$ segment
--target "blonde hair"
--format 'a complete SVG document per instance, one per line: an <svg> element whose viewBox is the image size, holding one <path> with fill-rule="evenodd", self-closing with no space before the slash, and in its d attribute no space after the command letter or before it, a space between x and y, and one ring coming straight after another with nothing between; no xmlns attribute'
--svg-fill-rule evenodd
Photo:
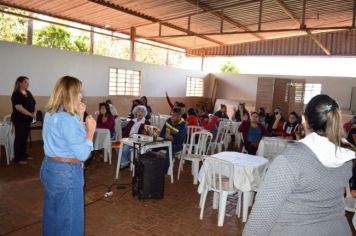
<svg viewBox="0 0 356 236"><path fill-rule="evenodd" d="M64 76L57 81L55 85L51 96L45 108L47 112L52 113L58 112L62 106L64 111L69 113L74 116L77 112L77 105L78 100L80 100L79 96L81 91L82 86L82 82L76 78L69 76Z"/></svg>
<svg viewBox="0 0 356 236"><path fill-rule="evenodd" d="M320 135L324 136L328 138L330 142L334 143L338 147L344 147L356 151L355 147L351 144L344 141L345 134L342 125L342 118L339 106L336 101L327 95L321 94L313 97L307 105L304 114L307 121L308 125L312 130Z"/></svg>

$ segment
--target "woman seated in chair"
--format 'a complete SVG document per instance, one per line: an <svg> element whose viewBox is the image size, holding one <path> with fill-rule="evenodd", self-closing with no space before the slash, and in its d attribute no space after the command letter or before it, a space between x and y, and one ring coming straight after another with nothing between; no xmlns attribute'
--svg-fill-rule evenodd
<svg viewBox="0 0 356 236"><path fill-rule="evenodd" d="M300 126L297 120L298 120L298 116L296 112L292 112L289 114L288 121L284 122L283 127L283 138L287 139L288 140L295 140L297 139L297 135L299 135L300 131Z"/></svg>
<svg viewBox="0 0 356 236"><path fill-rule="evenodd" d="M253 112L252 111L250 121L248 115L245 114L243 117L243 120L241 124L237 130L243 134L244 144L246 151L250 154L255 155L257 151L259 143L263 136L267 136L267 131L265 127L263 125L258 122L258 116L257 112Z"/></svg>
<svg viewBox="0 0 356 236"><path fill-rule="evenodd" d="M131 113L135 116L134 117L127 125L123 134L123 138L126 138L131 136L134 134L143 134L144 132L144 126L146 125L150 125L149 121L145 119L146 114L147 116L147 111L145 106L141 105L136 105ZM123 147L121 160L120 164L120 168L123 168L129 165L130 161L129 160L130 150L131 152L132 147L125 145ZM117 154L119 155L119 149L116 149Z"/></svg>
<svg viewBox="0 0 356 236"><path fill-rule="evenodd" d="M108 129L110 130L110 135L112 140L116 139L115 138L115 122L114 117L111 113L109 105L106 103L100 103L99 106L99 112L100 112L97 118L97 128Z"/></svg>

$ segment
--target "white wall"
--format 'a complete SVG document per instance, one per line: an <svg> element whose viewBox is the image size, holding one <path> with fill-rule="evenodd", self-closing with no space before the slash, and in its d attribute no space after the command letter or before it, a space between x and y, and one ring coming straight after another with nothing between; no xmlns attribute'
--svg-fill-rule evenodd
<svg viewBox="0 0 356 236"><path fill-rule="evenodd" d="M248 75L240 74L236 75L232 74L214 74L215 77L219 79L219 83L217 93L217 98L234 100L241 101L256 101L257 85L258 77L269 77L282 78L301 79L305 79L307 83L322 83L322 93L327 94L337 100L340 105L342 109L350 109L351 93L352 87L356 87L356 78L348 77L335 77L313 76L301 76L279 75Z"/></svg>
<svg viewBox="0 0 356 236"><path fill-rule="evenodd" d="M171 97L184 97L186 86L186 76L204 77L208 74L198 71L192 71L134 62L101 56L87 55L82 53L68 52L56 49L51 49L5 42L0 42L0 95L11 95L16 78L22 74L30 78L30 91L36 96L49 96L56 81L62 75L71 75L76 77L83 81L84 96L108 96L108 87L109 67L117 67L125 69L140 70L142 75L142 94L151 97L164 97L167 90ZM209 96L208 91L204 96Z"/></svg>

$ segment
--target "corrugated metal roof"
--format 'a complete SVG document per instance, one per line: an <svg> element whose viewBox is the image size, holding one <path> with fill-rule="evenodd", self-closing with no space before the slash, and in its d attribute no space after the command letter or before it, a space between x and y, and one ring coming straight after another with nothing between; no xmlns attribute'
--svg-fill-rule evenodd
<svg viewBox="0 0 356 236"><path fill-rule="evenodd" d="M58 0L54 1L44 0L0 0L0 4L82 23L102 28L109 25L111 30L119 32L129 32L130 27L136 27L137 35L147 38L151 38L164 43L172 43L176 46L188 49L207 47L215 47L223 44L228 45L253 41L248 52L270 53L272 42L254 42L260 40L281 38L306 34L304 31L266 32L265 31L286 29L285 30L297 29L301 26L295 22L302 22L303 10L303 0L262 0L261 31L259 33L260 0L132 0ZM353 0L308 0L306 4L305 17L305 25L310 28L327 27L352 27ZM310 53L320 53L320 47L310 46L310 49L303 49ZM352 45L348 47L339 45L341 47L350 52L355 50ZM244 34L223 34L230 32L241 32L248 31ZM161 38L159 34L159 26L158 22L162 22ZM328 45L329 41L320 36L320 40ZM304 41L307 45L310 40L306 35ZM188 35L184 37L173 37L182 34ZM295 52L294 45L289 51ZM280 53L274 49L273 53ZM295 38L289 40L294 42ZM222 49L218 52L226 50Z"/></svg>

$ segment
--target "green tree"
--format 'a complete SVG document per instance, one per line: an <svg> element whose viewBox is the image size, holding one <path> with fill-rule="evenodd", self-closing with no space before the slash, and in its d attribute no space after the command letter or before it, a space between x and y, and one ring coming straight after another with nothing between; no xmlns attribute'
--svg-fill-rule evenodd
<svg viewBox="0 0 356 236"><path fill-rule="evenodd" d="M43 28L37 32L36 31L36 35L34 45L42 46L43 47L56 48L68 50L75 51L75 48L71 42L71 33L65 30L64 28L52 25L46 26L48 27Z"/></svg>
<svg viewBox="0 0 356 236"><path fill-rule="evenodd" d="M238 68L233 62L229 61L227 61L227 62L221 65L220 67L220 71L223 73L239 73L239 69Z"/></svg>
<svg viewBox="0 0 356 236"><path fill-rule="evenodd" d="M80 35L76 37L72 36L71 32L62 27L53 25L48 26L43 28L35 32L35 37L34 45L45 47L62 49L70 51L81 52L89 52L89 48L90 38L86 35Z"/></svg>
<svg viewBox="0 0 356 236"><path fill-rule="evenodd" d="M80 52L84 52L88 53L89 51L90 38L88 36L84 35L82 35L78 36L75 40L74 43L76 47Z"/></svg>
<svg viewBox="0 0 356 236"><path fill-rule="evenodd" d="M1 40L20 43L24 44L27 40L27 21L26 19L15 16L2 13L0 13L0 40ZM10 11L9 9L5 8L0 8L0 9Z"/></svg>
<svg viewBox="0 0 356 236"><path fill-rule="evenodd" d="M127 40L122 40L118 39L108 36L98 34L94 34L94 54L98 55L111 57L128 60L130 57L130 42Z"/></svg>
<svg viewBox="0 0 356 236"><path fill-rule="evenodd" d="M159 65L166 65L167 50L162 48L152 46L144 44L138 43L136 45L136 59L137 61L147 63Z"/></svg>

